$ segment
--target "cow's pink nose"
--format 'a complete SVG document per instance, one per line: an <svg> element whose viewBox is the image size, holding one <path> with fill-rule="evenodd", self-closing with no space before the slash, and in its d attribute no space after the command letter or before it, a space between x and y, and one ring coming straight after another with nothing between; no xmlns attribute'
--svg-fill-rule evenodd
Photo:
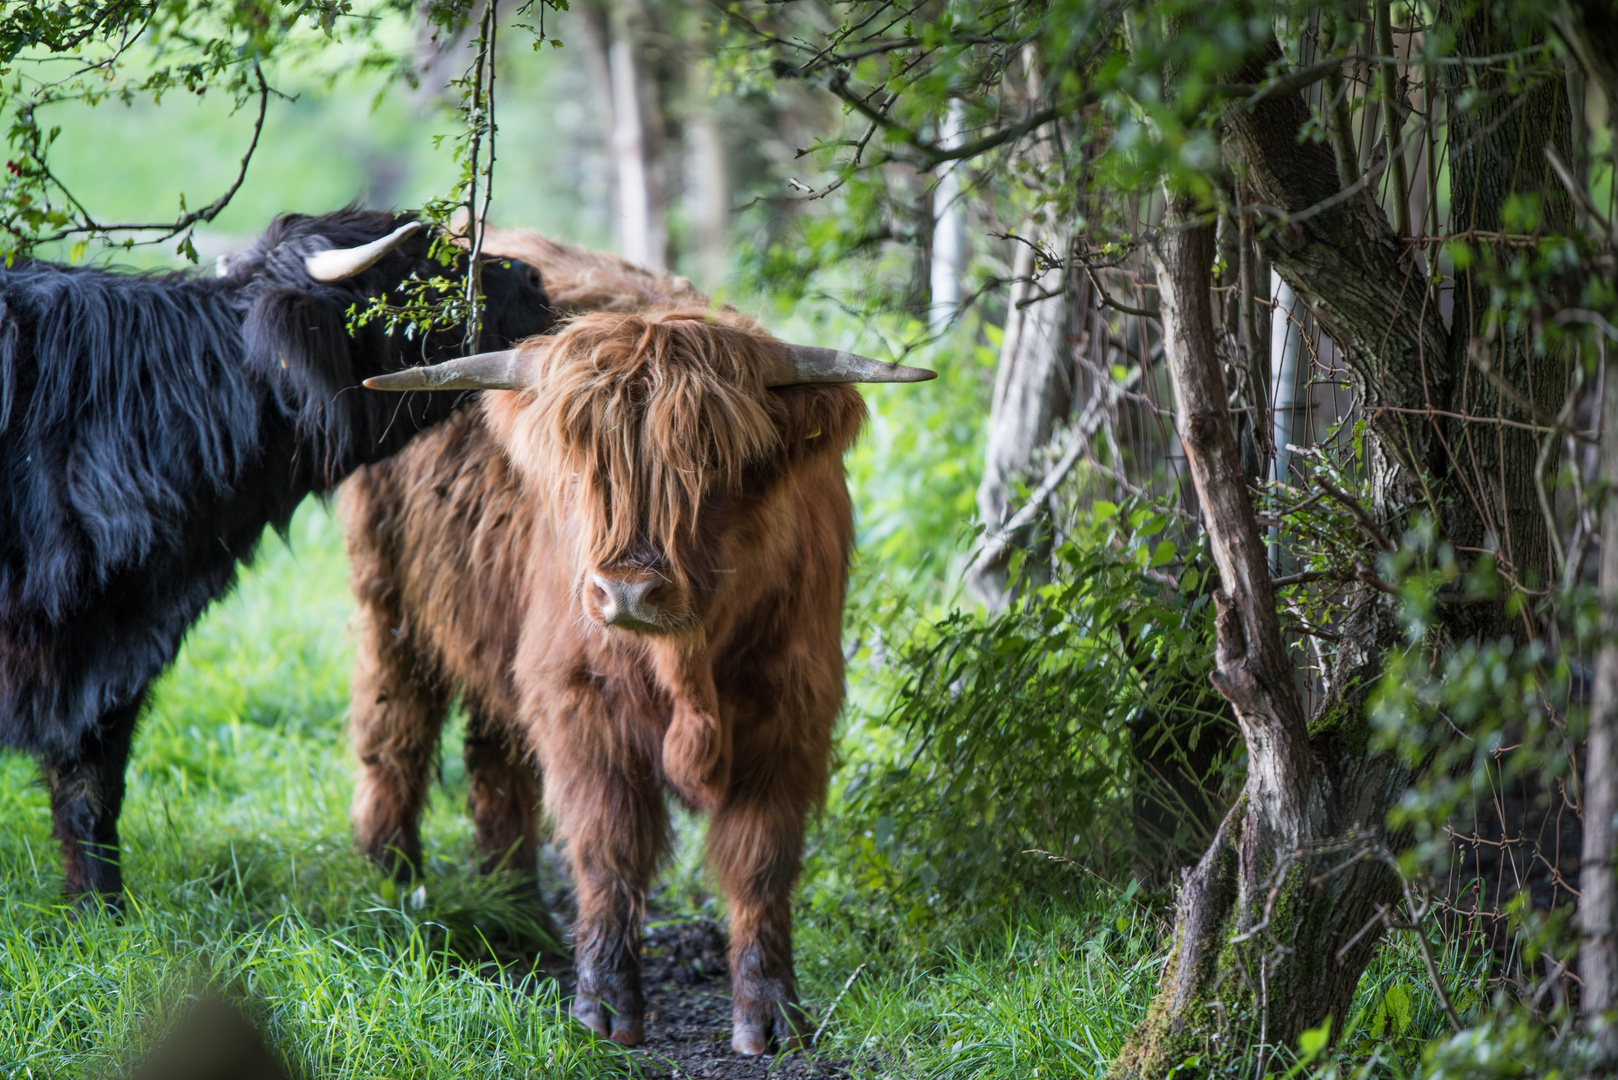
<svg viewBox="0 0 1618 1080"><path fill-rule="evenodd" d="M619 626L641 624L656 624L659 620L659 612L656 603L662 582L653 576L626 581L596 574L592 578L594 596L603 624Z"/></svg>

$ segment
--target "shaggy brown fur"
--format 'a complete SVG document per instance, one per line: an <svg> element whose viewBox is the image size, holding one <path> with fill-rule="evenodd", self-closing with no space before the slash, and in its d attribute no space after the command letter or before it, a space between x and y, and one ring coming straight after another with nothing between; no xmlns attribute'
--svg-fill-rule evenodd
<svg viewBox="0 0 1618 1080"><path fill-rule="evenodd" d="M538 265L560 310L597 307L562 329L532 393L495 392L397 457L359 473L342 493L361 637L353 685L353 741L363 767L352 816L364 850L408 873L420 863L417 824L446 701L459 689L474 720L467 750L480 852L528 870L534 861L535 780L525 761L541 765L547 806L571 859L577 896L575 1016L619 1042L640 1042L643 1010L638 952L645 893L669 844L664 785L691 807L709 810L708 861L730 899L735 1049L750 1055L803 1038L792 967L789 895L798 872L806 816L824 795L832 725L844 694L840 630L853 523L841 459L865 417L861 397L849 386L763 388L768 335L735 313L714 311L686 286L531 236L504 234L502 252ZM607 625L607 602L619 586L642 589L654 611L631 625Z"/></svg>

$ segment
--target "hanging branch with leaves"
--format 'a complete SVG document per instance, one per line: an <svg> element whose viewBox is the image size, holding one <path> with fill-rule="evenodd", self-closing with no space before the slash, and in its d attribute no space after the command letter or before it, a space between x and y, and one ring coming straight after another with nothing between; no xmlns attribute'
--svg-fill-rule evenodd
<svg viewBox="0 0 1618 1080"><path fill-rule="evenodd" d="M225 5L215 0L119 0L90 4L62 4L47 0L27 0L0 8L0 108L8 112L6 176L0 183L0 255L7 263L31 255L37 246L72 240L71 259L81 259L92 243L128 247L180 238L176 251L195 263L192 230L215 219L238 193L260 142L271 96L280 96L263 73L267 63L336 41L340 29L362 39L373 32L381 12L410 10L409 0L384 0L366 16L355 15L351 0L311 0L291 6L275 0L243 0ZM228 95L237 110L257 105L249 142L233 180L219 196L193 210L181 191L177 216L167 220L107 222L76 196L50 164L50 153L63 128L47 120L57 105L96 106L113 100L128 105L147 95L155 102L173 90L204 97L211 90ZM299 28L318 31L319 37L294 38Z"/></svg>
<svg viewBox="0 0 1618 1080"><path fill-rule="evenodd" d="M465 72L448 85L459 92L457 114L461 130L453 136L435 136L435 148L451 137L452 159L459 167L456 182L447 194L425 201L419 214L435 228L431 253L448 271L462 256L468 261L465 277L457 281L448 272L428 278L413 276L400 284L394 298L375 297L367 309L350 309L349 320L354 328L381 318L390 333L401 328L408 337L438 327L464 325L468 350L477 348L484 302L481 284L486 221L492 197L497 131L495 104L496 56L499 11L497 0L486 0L478 10L472 60ZM432 4L428 10L436 38L452 39L472 24L472 3ZM536 46L548 40L556 47L562 43L546 36L543 17L544 9L566 10L566 0L532 0L518 9L520 17L537 7L540 14L538 25L518 24L536 34Z"/></svg>

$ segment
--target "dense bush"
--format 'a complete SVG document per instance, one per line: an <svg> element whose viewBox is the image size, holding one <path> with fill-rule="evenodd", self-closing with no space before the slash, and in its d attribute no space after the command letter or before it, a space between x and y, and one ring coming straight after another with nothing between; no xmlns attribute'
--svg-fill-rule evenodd
<svg viewBox="0 0 1618 1080"><path fill-rule="evenodd" d="M1156 505L1096 503L1055 551L1052 583L1025 589L1003 613L955 609L935 619L919 617L903 596L865 588L852 615L855 680L877 679L888 691L853 710L844 742L848 754L812 859L815 903L894 906L912 925L963 912L990 917L1018 895L1074 889L1073 863L1104 880L1124 882L1206 842L1208 789L1217 805L1228 766L1221 753L1229 721L1205 688L1212 627L1204 558L1195 549L1184 559L1164 534L1171 521Z"/></svg>

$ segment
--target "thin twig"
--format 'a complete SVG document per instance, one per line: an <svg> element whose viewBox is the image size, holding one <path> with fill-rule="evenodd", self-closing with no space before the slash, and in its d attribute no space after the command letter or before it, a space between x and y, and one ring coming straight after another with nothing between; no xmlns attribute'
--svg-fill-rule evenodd
<svg viewBox="0 0 1618 1080"><path fill-rule="evenodd" d="M1609 239L1618 239L1618 234L1614 233L1612 224L1596 206L1584 185L1577 182L1571 169L1563 159L1553 143L1547 143L1544 149L1545 156L1559 180L1570 195L1580 206L1602 229Z"/></svg>
<svg viewBox="0 0 1618 1080"><path fill-rule="evenodd" d="M1142 317L1155 318L1159 317L1160 312L1129 306L1115 300L1107 292L1092 268L1086 264L1085 271L1097 293L1095 306L1098 311L1104 306L1110 307L1125 314Z"/></svg>
<svg viewBox="0 0 1618 1080"><path fill-rule="evenodd" d="M862 962L854 970L847 979L840 991L828 1008L809 1040L808 1045L810 1049L814 1048L821 1034L857 978L865 968L868 962Z"/></svg>
<svg viewBox="0 0 1618 1080"><path fill-rule="evenodd" d="M1397 547L1358 501L1335 486L1317 471L1314 477L1315 481L1329 496L1349 510L1365 531L1387 552L1395 551Z"/></svg>

